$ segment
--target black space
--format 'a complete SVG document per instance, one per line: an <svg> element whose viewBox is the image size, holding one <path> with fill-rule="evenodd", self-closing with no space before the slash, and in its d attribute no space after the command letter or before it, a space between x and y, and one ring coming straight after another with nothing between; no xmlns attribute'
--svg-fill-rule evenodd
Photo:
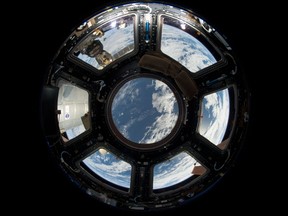
<svg viewBox="0 0 288 216"><path fill-rule="evenodd" d="M27 104L21 104L27 110L26 119L18 124L23 130L23 134L15 133L13 139L16 146L13 152L10 156L16 160L16 154L20 156L15 166L11 166L11 171L15 176L9 180L15 190L14 196L10 196L12 203L18 203L14 210L21 206L21 211L29 213L50 213L54 214L61 213L66 215L79 213L84 215L89 213L95 215L114 213L118 214L119 210L112 209L91 199L81 192L60 172L49 156L48 149L43 137L40 124L40 102L41 88L47 68L55 53L74 27L78 26L85 19L104 6L120 1L105 0L95 1L80 0L75 3L66 0L57 2L45 1L38 1L29 11L25 10L19 18L24 26L25 34L21 36L26 50L22 54L26 62L21 67L26 79L24 90L19 96L27 98ZM258 77L261 72L256 67L259 63L255 58L259 50L257 39L259 34L255 27L259 20L256 9L240 1L231 1L225 4L219 1L194 1L185 4L178 1L167 0L167 2L178 4L190 8L202 17L221 33L227 36L229 42L238 55L241 65L245 70L251 91L251 112L249 132L247 136L246 143L237 164L216 187L204 195L198 200L182 208L163 212L149 213L149 215L165 215L169 213L173 215L188 213L192 215L200 214L231 215L235 213L246 214L253 210L257 212L257 209L268 207L265 197L267 188L263 188L262 184L271 189L272 185L262 182L267 182L269 160L261 150L265 148L262 137L265 133L264 126L260 120L259 105L262 99L260 91L263 87L262 80ZM126 215L141 215L145 213L125 212Z"/></svg>

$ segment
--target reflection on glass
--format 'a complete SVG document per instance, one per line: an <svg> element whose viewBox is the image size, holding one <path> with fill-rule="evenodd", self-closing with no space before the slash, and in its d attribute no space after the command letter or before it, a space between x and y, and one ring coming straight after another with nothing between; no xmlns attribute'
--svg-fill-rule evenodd
<svg viewBox="0 0 288 216"><path fill-rule="evenodd" d="M102 148L101 148L85 159L83 161L84 164L93 172L104 179L116 185L121 186L126 188L130 188L131 172L132 168L130 164L116 157L117 156L108 151Z"/></svg>
<svg viewBox="0 0 288 216"><path fill-rule="evenodd" d="M96 29L82 42L75 48L74 54L80 59L96 68L96 69L101 70L112 62L134 50L134 14L129 16L123 17L107 23L100 27Z"/></svg>
<svg viewBox="0 0 288 216"><path fill-rule="evenodd" d="M196 166L197 163L195 159L185 152L181 152L180 154L176 155L170 159L155 165L153 173L154 173L153 180L153 189L160 189L172 186L185 180L194 175L201 175L206 171L204 167L200 166ZM195 167L201 167L202 172L196 172L194 171Z"/></svg>
<svg viewBox="0 0 288 216"><path fill-rule="evenodd" d="M129 81L122 86L114 97L112 104L112 117L116 127L125 138L133 142L143 144L151 144L160 141L170 134L175 125L178 118L179 110L177 101L173 92L164 82L151 78L146 78L137 78Z"/></svg>
<svg viewBox="0 0 288 216"><path fill-rule="evenodd" d="M223 90L219 91L205 96L202 101L202 107L201 111L200 122L198 128L199 133L211 142L216 145L220 144L223 140L227 127L228 123L230 108L230 102L228 88Z"/></svg>
<svg viewBox="0 0 288 216"><path fill-rule="evenodd" d="M197 38L202 37L200 33L188 25L175 20L171 18L165 18L162 27L161 47L161 51L172 58L177 61L184 66L193 73L194 73L215 63L216 63L216 60L212 54Z"/></svg>
<svg viewBox="0 0 288 216"><path fill-rule="evenodd" d="M58 117L59 121L59 126L62 137L64 141L71 140L90 128L89 106L88 105L88 92L82 89L67 82L60 81L58 85L59 89L58 100L58 109L59 113L60 113Z"/></svg>

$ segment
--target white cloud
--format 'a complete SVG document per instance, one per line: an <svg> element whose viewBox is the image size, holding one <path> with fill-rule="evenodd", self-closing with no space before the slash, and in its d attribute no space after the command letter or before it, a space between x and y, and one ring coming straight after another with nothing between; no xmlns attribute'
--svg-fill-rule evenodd
<svg viewBox="0 0 288 216"><path fill-rule="evenodd" d="M113 100L112 107L112 112L113 118L118 129L124 137L128 139L130 138L129 133L129 129L135 122L140 120L135 118L131 118L128 122L124 124L120 124L120 122L117 122L118 117L124 116L124 112L118 113L117 111L118 116L114 116L114 111L118 109L120 107L131 107L131 104L128 105L127 103L132 103L140 99L138 98L139 94L139 88L136 88L137 82L129 81L122 86L115 96ZM127 114L128 110L130 113L128 114L133 115L134 111L136 113L140 112L138 111L135 107L129 110L125 109L125 114Z"/></svg>
<svg viewBox="0 0 288 216"><path fill-rule="evenodd" d="M152 94L152 104L155 109L160 113L172 113L174 110L175 103L177 102L174 94L168 86L164 83L160 81L156 80L155 83L155 89L157 92Z"/></svg>
<svg viewBox="0 0 288 216"><path fill-rule="evenodd" d="M180 29L165 24L163 25L161 45L161 50L166 54L183 65L192 72L194 73L206 67L215 63L216 61L210 51L199 41L191 35Z"/></svg>
<svg viewBox="0 0 288 216"><path fill-rule="evenodd" d="M125 138L130 139L129 132L129 128L138 120L136 119L131 119L124 125L120 125L120 128L118 128L121 133Z"/></svg>
<svg viewBox="0 0 288 216"><path fill-rule="evenodd" d="M123 161L115 161L110 164L106 164L100 163L97 164L93 163L94 166L93 167L98 169L99 170L105 171L106 172L111 174L109 175L121 174L123 172L132 170L131 169L131 165ZM98 166L95 166L96 165Z"/></svg>
<svg viewBox="0 0 288 216"><path fill-rule="evenodd" d="M136 82L130 82L132 81L125 83L120 89L115 96L113 100L112 107L112 112L120 106L125 106L127 101L132 102L135 100L137 100L139 95L139 89L134 87L138 83Z"/></svg>
<svg viewBox="0 0 288 216"><path fill-rule="evenodd" d="M117 185L119 185L128 188L130 187L131 171L132 168L130 164L122 160L118 160L113 154L109 153L107 153L104 155L98 154L97 152L92 155L83 160L83 161L88 167L90 169L96 174L105 179Z"/></svg>
<svg viewBox="0 0 288 216"><path fill-rule="evenodd" d="M153 187L153 189L158 189L163 188L174 185L183 181L192 176L192 171L194 167L195 159L193 158L188 154L184 152L181 153L168 160L156 165L154 168Z"/></svg>
<svg viewBox="0 0 288 216"><path fill-rule="evenodd" d="M126 28L120 29L115 28L109 31L105 32L105 34L100 40L103 44L104 50L105 50L111 54L113 55L122 50L130 45L134 44L134 28L133 24L129 24Z"/></svg>
<svg viewBox="0 0 288 216"><path fill-rule="evenodd" d="M163 114L157 118L156 119L156 120L152 125L147 128L148 129L145 134L143 138L140 141L140 143L154 143L161 140L171 133L171 131L174 127L178 118L178 116L177 114L169 113L165 113L167 114Z"/></svg>
<svg viewBox="0 0 288 216"><path fill-rule="evenodd" d="M178 112L176 113L174 109L175 106L177 102L174 94L168 86L164 83L160 81L156 80L155 83L155 87L154 87L156 92L152 94L152 106L160 113L159 117L158 115L152 125L147 127L146 129L148 129L141 140L140 139L140 143L153 143L158 141L166 137L171 131L175 125L178 118Z"/></svg>
<svg viewBox="0 0 288 216"><path fill-rule="evenodd" d="M228 122L229 117L230 107L229 94L227 89L226 89L219 92L208 95L204 97L204 102L206 99L205 108L206 109L212 109L211 113L213 117L213 119L209 124L209 126L203 128L203 126L201 129L201 123L200 125L201 131L200 129L200 134L216 145L222 142L223 138L225 134Z"/></svg>

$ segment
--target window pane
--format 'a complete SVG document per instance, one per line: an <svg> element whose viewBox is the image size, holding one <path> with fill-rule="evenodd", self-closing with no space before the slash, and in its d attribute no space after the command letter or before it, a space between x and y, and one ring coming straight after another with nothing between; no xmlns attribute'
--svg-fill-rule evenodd
<svg viewBox="0 0 288 216"><path fill-rule="evenodd" d="M101 148L85 159L83 161L86 166L93 172L104 179L116 185L121 186L126 188L130 188L131 174L131 172L132 168L130 164L120 159L115 155L108 151L102 148Z"/></svg>
<svg viewBox="0 0 288 216"><path fill-rule="evenodd" d="M133 142L141 144L151 144L160 141L169 135L175 126L179 113L178 103L174 94L167 84L159 80L152 78L146 78L137 78L129 81L122 86L114 97L112 105L112 115L115 126L125 138Z"/></svg>
<svg viewBox="0 0 288 216"><path fill-rule="evenodd" d="M198 132L207 139L211 142L216 145L220 144L223 140L227 127L229 118L230 108L230 101L228 89L222 90L205 96L202 101L202 106L200 120L198 127Z"/></svg>
<svg viewBox="0 0 288 216"><path fill-rule="evenodd" d="M163 23L162 27L161 46L161 51L172 58L177 61L184 66L193 73L194 73L215 63L216 63L216 59L212 54L206 47L208 44L205 38L197 31L190 26L175 19L165 17ZM203 43L206 41L205 46Z"/></svg>
<svg viewBox="0 0 288 216"><path fill-rule="evenodd" d="M183 181L194 175L196 175L197 174L193 172L195 167L197 163L195 159L185 152L183 152L175 156L170 159L155 165L154 169L153 184L153 189L160 189L168 187L174 185ZM204 167L204 172L199 173L198 171L197 175L202 175L205 171Z"/></svg>
<svg viewBox="0 0 288 216"><path fill-rule="evenodd" d="M134 50L134 15L130 15L125 17L119 18L103 25L94 30L75 50L74 53L78 58L94 67L100 71L112 62L129 53Z"/></svg>
<svg viewBox="0 0 288 216"><path fill-rule="evenodd" d="M66 141L71 140L90 128L89 106L88 105L88 92L70 83L61 80L58 85L59 89L58 100L58 110L60 113L58 117L59 121L59 125L60 131L62 135L63 140Z"/></svg>

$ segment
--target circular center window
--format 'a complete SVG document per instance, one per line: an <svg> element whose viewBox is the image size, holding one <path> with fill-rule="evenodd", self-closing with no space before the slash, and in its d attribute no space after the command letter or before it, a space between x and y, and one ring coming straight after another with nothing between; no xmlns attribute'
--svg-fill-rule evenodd
<svg viewBox="0 0 288 216"><path fill-rule="evenodd" d="M140 77L128 81L121 86L115 94L112 102L111 111L113 122L120 134L129 141L140 144L152 144L161 141L171 134L171 133L175 127L179 114L179 106L174 93L167 84L157 79L152 78Z"/></svg>

